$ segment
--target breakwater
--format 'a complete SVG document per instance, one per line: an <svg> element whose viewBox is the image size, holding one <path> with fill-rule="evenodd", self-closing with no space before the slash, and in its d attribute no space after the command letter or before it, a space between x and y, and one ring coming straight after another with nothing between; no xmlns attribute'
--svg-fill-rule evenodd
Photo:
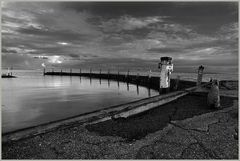
<svg viewBox="0 0 240 161"><path fill-rule="evenodd" d="M117 73L118 74L110 73L82 73L62 72L55 72L51 71L53 72L44 72L44 75L48 75L65 76L76 76L92 78L100 79L104 79L117 81L129 83L134 84L156 90L158 91L159 89L159 77L154 76L150 76L132 75L125 74L127 75L125 75ZM171 79L170 82L170 91L174 91L181 90L195 86L196 86L196 82L189 81L177 79Z"/></svg>

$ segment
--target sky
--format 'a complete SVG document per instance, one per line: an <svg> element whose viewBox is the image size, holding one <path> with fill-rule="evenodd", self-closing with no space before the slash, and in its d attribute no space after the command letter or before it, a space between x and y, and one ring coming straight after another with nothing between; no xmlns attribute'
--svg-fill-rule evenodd
<svg viewBox="0 0 240 161"><path fill-rule="evenodd" d="M179 72L195 72L199 65L204 65L207 72L223 73L238 71L238 2L32 2L2 2L2 24L1 28L2 44L2 68L11 67L15 69L32 69L53 68L91 68L95 69L104 68L127 70L125 69L140 70L157 70L160 57L167 56L173 57L174 71Z"/></svg>

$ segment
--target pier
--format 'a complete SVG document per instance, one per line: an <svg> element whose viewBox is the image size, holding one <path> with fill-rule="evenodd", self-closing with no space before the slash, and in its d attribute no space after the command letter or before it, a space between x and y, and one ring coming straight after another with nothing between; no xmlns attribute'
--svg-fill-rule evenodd
<svg viewBox="0 0 240 161"><path fill-rule="evenodd" d="M103 73L100 69L100 72L98 73L94 73L90 70L92 72L87 73L79 72L80 73L66 72L61 71L63 70L57 71L51 70L53 71L45 72L44 71L44 75L49 76L75 76L93 78L100 79L104 79L111 80L119 82L124 82L134 84L152 89L159 91L160 83L159 77L155 76L142 76L138 74L136 75L130 75L128 70L127 75L121 74L119 72L115 73L111 73L108 71L107 73ZM173 91L181 90L186 88L190 88L191 87L196 86L196 82L183 80L180 80L180 78L175 78L177 79L171 79L170 82L170 92Z"/></svg>

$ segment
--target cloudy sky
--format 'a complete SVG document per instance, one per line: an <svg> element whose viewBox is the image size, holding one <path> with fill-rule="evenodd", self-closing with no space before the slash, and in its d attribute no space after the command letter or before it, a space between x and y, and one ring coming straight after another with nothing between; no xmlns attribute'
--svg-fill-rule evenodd
<svg viewBox="0 0 240 161"><path fill-rule="evenodd" d="M208 72L222 72L237 71L238 67L238 2L146 2L83 2L4 2L2 5L2 67L12 66L19 69L39 69L45 67L78 68L82 67L107 68L157 69L157 64L161 56L169 56L173 57L174 69L180 72L190 72L201 64L203 64Z"/></svg>

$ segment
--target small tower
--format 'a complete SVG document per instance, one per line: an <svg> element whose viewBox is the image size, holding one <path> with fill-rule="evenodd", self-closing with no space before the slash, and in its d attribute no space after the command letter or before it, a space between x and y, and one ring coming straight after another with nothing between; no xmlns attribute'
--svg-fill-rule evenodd
<svg viewBox="0 0 240 161"><path fill-rule="evenodd" d="M198 71L197 84L197 86L200 86L202 82L202 79L204 67L201 65L200 67L199 65Z"/></svg>
<svg viewBox="0 0 240 161"><path fill-rule="evenodd" d="M166 88L165 89L170 87L170 75L173 70L172 58L170 57L161 57L160 61L161 60L160 64L159 62L160 76L160 91L162 88Z"/></svg>

